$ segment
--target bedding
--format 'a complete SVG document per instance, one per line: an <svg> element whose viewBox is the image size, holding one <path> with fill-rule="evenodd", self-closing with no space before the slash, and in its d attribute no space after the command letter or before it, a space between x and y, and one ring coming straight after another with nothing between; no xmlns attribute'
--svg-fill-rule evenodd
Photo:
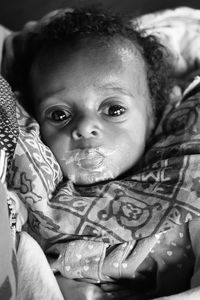
<svg viewBox="0 0 200 300"><path fill-rule="evenodd" d="M51 268L69 278L87 278L96 282L129 277L135 278L135 290L144 292L149 296L157 296L163 293L170 294L178 292L190 287L190 281L194 267L193 241L190 237L191 228L195 225L197 227L200 214L199 194L200 188L199 166L200 152L200 97L199 79L184 93L183 100L179 103L170 102L162 119L155 132L155 137L145 156L142 170L133 169L132 174L121 181L114 180L108 183L87 187L77 187L71 182L63 181L61 170L49 148L44 145L40 139L39 126L17 102L16 114L19 130L11 129L16 146L10 148L4 145L4 150L14 149L14 160L12 160L13 151L8 153L8 159L12 164L7 173L7 198L12 199L13 195L17 195L27 208L29 215L27 231L35 238L51 260ZM145 26L154 33L161 34L165 43L171 42L170 46L174 59L175 72L177 77L193 72L199 64L198 55L194 50L200 45L198 24L200 17L198 10L182 9L170 10L156 16L156 26L153 18L141 17L141 26ZM6 45L11 51L10 62L8 51L3 63L4 74L11 84L16 75L10 75L10 70L15 70L12 59L18 58L15 51L16 41L20 39L24 42L28 30L35 30L39 23L32 23L21 35L15 34L10 36L6 41ZM174 37L184 37L190 42L190 49L184 52L186 43L182 42ZM175 275L177 279L176 286L172 285ZM193 287L199 281L195 279L192 283ZM4 79L0 85L4 89ZM149 270L143 277L144 270ZM17 124L11 120L10 124ZM180 25L184 26L181 32ZM16 116L12 111L11 116Z"/></svg>

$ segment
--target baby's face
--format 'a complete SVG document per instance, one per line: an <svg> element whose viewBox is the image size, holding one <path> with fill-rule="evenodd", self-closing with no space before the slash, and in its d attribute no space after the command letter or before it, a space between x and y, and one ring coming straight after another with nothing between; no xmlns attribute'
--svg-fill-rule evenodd
<svg viewBox="0 0 200 300"><path fill-rule="evenodd" d="M147 138L153 126L151 106L145 64L138 50L134 47L123 46L117 42L115 48L103 47L78 50L72 54L65 47L57 49L47 56L41 55L33 65L30 78L36 109L36 116L40 124L43 141L49 146L60 164L64 175L76 184L85 185L92 184L117 177L132 167L139 159L143 153Z"/></svg>

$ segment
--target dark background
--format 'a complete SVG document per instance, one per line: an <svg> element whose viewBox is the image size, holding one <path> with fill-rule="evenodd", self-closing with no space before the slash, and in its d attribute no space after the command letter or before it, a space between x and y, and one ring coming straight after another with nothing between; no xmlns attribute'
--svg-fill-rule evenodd
<svg viewBox="0 0 200 300"><path fill-rule="evenodd" d="M48 12L55 9L65 7L73 7L89 5L97 5L100 7L107 8L118 11L124 12L135 15L136 14L142 14L147 12L151 12L167 8L171 8L181 6L187 6L200 9L200 1L198 0L185 1L175 0L0 0L0 23L9 28L13 30L20 30L24 23L30 20L36 20L41 17Z"/></svg>

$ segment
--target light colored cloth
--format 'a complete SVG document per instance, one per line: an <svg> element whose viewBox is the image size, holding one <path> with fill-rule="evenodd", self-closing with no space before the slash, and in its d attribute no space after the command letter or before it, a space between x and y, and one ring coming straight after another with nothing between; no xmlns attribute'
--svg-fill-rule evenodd
<svg viewBox="0 0 200 300"><path fill-rule="evenodd" d="M6 199L7 198L6 191L6 187L4 183L0 180L0 238L0 295L0 299L5 300L15 300L17 292L17 288L18 282L17 280L18 276L18 272L16 256L12 233L11 233L9 221L8 210ZM2 151L0 151L0 171L2 171ZM5 165L3 165L3 169L5 170Z"/></svg>
<svg viewBox="0 0 200 300"><path fill-rule="evenodd" d="M25 232L20 232L19 244L17 253L18 269L19 276L18 295L17 300L39 300L37 299L46 300L64 300L61 292L54 275L45 256L43 251L33 238Z"/></svg>
<svg viewBox="0 0 200 300"><path fill-rule="evenodd" d="M140 28L145 29L148 33L156 35L161 41L170 51L173 58L173 69L176 76L182 76L185 74L200 68L200 10L187 7L179 7L175 9L170 9L149 14L139 17L138 20Z"/></svg>

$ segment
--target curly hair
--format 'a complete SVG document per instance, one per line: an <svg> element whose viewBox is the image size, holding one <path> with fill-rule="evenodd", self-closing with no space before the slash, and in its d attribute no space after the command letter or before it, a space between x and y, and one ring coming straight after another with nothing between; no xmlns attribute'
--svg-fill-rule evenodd
<svg viewBox="0 0 200 300"><path fill-rule="evenodd" d="M116 15L103 11L91 9L78 9L71 11L62 11L49 21L44 23L37 32L31 33L27 38L25 51L23 57L23 62L20 63L24 66L23 73L20 77L23 79L17 83L19 84L19 89L23 91L25 95L29 93L28 89L29 85L27 80L31 65L41 49L45 47L46 52L58 43L66 42L70 45L80 46L82 41L86 40L93 41L102 40L105 42L111 42L115 38L128 39L137 47L145 61L147 68L147 76L150 93L152 101L152 105L155 119L159 119L166 105L170 89L169 70L170 70L167 51L163 45L159 42L155 36L146 34L146 32L139 29L137 23L127 16L123 16ZM32 110L32 101L27 102L26 98L23 104L30 113Z"/></svg>

